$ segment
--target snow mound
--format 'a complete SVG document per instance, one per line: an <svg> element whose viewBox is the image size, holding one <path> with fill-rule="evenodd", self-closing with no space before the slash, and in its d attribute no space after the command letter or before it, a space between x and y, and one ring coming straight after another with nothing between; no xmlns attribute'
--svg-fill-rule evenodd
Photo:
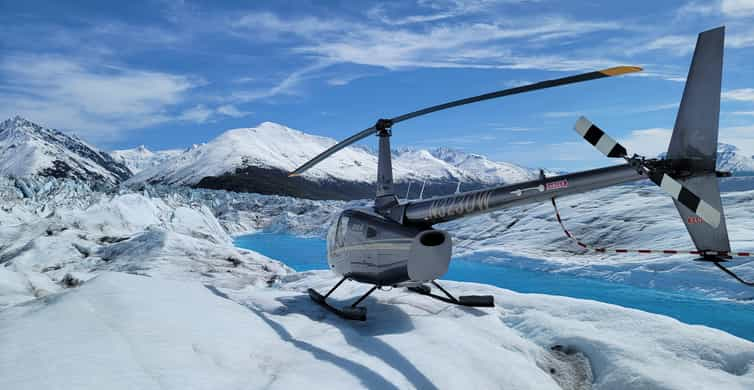
<svg viewBox="0 0 754 390"><path fill-rule="evenodd" d="M454 307L403 291L378 293L366 300L370 318L365 324L340 320L309 301L304 287L326 288L336 281L328 272L312 272L285 277L276 288L251 287L241 290L227 290L192 282L184 282L118 273L105 273L76 289L4 310L0 320L0 388L154 389L303 388L384 388L637 389L657 388L670 389L708 388L749 389L754 385L754 344L713 329L686 325L665 317L594 302L550 296L520 294L483 285L447 283L456 293L494 293L498 307L484 310ZM348 284L337 294L339 299L360 293L363 287Z"/></svg>
<svg viewBox="0 0 754 390"><path fill-rule="evenodd" d="M0 308L59 292L85 281L103 271L120 271L178 279L212 281L219 286L241 286L271 283L278 275L288 273L289 269L281 264L256 253L235 248L230 237L209 208L205 205L174 196L157 198L141 193L106 194L91 192L88 197L68 188L69 182L58 183L50 182L45 187L58 188L44 193L61 195L64 199L50 198L41 208L35 199L44 188L30 186L30 198L19 197L15 199L9 194L4 195L7 209L0 209L0 266ZM67 195L73 195L80 203L64 200Z"/></svg>

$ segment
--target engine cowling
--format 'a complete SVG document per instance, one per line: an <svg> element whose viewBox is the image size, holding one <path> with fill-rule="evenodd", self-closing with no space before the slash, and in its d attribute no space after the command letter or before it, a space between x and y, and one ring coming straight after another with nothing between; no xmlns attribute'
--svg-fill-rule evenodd
<svg viewBox="0 0 754 390"><path fill-rule="evenodd" d="M450 234L442 230L431 229L423 231L415 236L411 245L408 259L407 270L409 277L414 281L427 281L436 279L447 273L452 253L452 240Z"/></svg>

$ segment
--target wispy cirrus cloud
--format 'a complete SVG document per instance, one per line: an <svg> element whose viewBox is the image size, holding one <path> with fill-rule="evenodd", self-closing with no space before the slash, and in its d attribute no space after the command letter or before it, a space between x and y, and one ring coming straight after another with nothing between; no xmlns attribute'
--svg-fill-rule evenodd
<svg viewBox="0 0 754 390"><path fill-rule="evenodd" d="M683 5L676 10L676 15L681 17L693 15L708 15L719 14L733 18L742 18L754 15L754 1L750 0L714 0L712 1L692 1Z"/></svg>
<svg viewBox="0 0 754 390"><path fill-rule="evenodd" d="M475 1L453 0L448 1L428 0L419 0L415 5L408 2L380 3L370 8L366 13L369 18L388 25L404 25L422 23L435 22L491 10L489 9L502 3L518 3L527 2L524 0L479 0ZM406 11L407 5L418 6L419 10Z"/></svg>
<svg viewBox="0 0 754 390"><path fill-rule="evenodd" d="M221 106L217 107L216 112L221 115L235 118L239 118L247 116L253 113L249 111L243 111L238 108L234 105L231 104L221 105Z"/></svg>
<svg viewBox="0 0 754 390"><path fill-rule="evenodd" d="M231 93L228 100L241 103L246 103L269 98L281 95L295 95L299 94L299 86L306 80L317 77L318 71L326 68L332 64L327 61L316 61L313 63L295 70L268 86L258 86L253 88L237 90Z"/></svg>
<svg viewBox="0 0 754 390"><path fill-rule="evenodd" d="M531 54L517 48L527 41L539 43L583 35L599 31L621 30L624 26L617 22L576 20L560 15L540 16L536 24L508 19L504 22L490 22L465 20L417 27L380 23L357 23L339 18L301 17L283 17L267 12L245 14L232 23L232 30L235 35L266 39L285 39L298 38L291 48L292 53L319 59L331 64L345 63L380 67L389 69L412 68L497 68L563 70L585 69L618 63L608 59L589 59L548 54Z"/></svg>
<svg viewBox="0 0 754 390"><path fill-rule="evenodd" d="M734 145L738 147L746 153L750 155L754 155L754 125L745 125L741 126L736 126L724 127L720 129L719 140L722 142Z"/></svg>
<svg viewBox="0 0 754 390"><path fill-rule="evenodd" d="M754 103L754 88L742 88L740 89L734 89L723 91L721 95L722 99L730 101L749 102Z"/></svg>
<svg viewBox="0 0 754 390"><path fill-rule="evenodd" d="M348 63L375 66L393 69L417 67L438 68L491 68L569 70L584 69L617 63L611 60L599 59L569 58L556 55L525 53L512 48L528 40L545 40L585 34L592 32L622 28L616 23L574 21L560 16L542 17L536 25L521 25L489 23L464 23L435 26L420 30L401 28L397 29L374 26L347 31L300 45L292 50L299 53L323 58L335 63Z"/></svg>
<svg viewBox="0 0 754 390"><path fill-rule="evenodd" d="M31 55L5 57L0 64L4 82L0 91L0 105L7 116L17 113L64 128L102 134L111 134L121 129L137 128L164 122L169 120L168 108L182 102L187 92L204 82L200 79L160 72L146 71L116 66L101 65L96 66L67 58Z"/></svg>
<svg viewBox="0 0 754 390"><path fill-rule="evenodd" d="M18 114L29 117L54 127L73 130L94 140L108 140L123 135L124 131L151 126L172 121L188 121L203 123L214 115L234 116L240 114L226 107L222 109L212 109L200 104L188 109L180 110L194 89L207 83L200 78L162 72L148 71L117 65L78 60L57 56L25 55L12 55L4 58L0 64L0 72L3 80L0 84L0 116L6 117Z"/></svg>
<svg viewBox="0 0 754 390"><path fill-rule="evenodd" d="M633 54L651 51L659 51L679 56L685 56L692 52L695 46L696 37L692 35L667 35L652 39L629 50L629 54Z"/></svg>
<svg viewBox="0 0 754 390"><path fill-rule="evenodd" d="M626 137L622 137L619 141L628 149L629 153L635 153L652 158L657 156L661 153L666 152L669 144L672 133L672 129L662 128L649 128L647 129L640 129L631 131Z"/></svg>
<svg viewBox="0 0 754 390"><path fill-rule="evenodd" d="M728 16L733 17L745 17L749 16L754 15L754 1L750 0L721 0L720 3L720 8L722 13Z"/></svg>

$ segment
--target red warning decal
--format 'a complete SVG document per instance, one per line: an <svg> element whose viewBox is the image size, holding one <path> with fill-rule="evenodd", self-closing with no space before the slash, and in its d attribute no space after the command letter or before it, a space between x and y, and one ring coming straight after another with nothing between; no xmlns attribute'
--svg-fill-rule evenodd
<svg viewBox="0 0 754 390"><path fill-rule="evenodd" d="M691 217L687 217L687 224L700 224L704 222L702 218L698 216L689 216Z"/></svg>
<svg viewBox="0 0 754 390"><path fill-rule="evenodd" d="M553 190L567 188L568 186L568 181L565 179L557 181L551 182L545 184L545 189L548 190Z"/></svg>

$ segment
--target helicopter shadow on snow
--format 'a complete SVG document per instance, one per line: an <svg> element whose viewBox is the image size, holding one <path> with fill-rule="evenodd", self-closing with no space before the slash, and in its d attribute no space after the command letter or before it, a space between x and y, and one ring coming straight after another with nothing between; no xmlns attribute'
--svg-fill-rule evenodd
<svg viewBox="0 0 754 390"><path fill-rule="evenodd" d="M328 324L339 330L349 345L380 360L403 375L414 388L429 389L438 388L417 367L398 350L389 344L381 340L376 336L406 333L415 330L412 318L401 306L407 304L425 311L425 315L436 315L453 306L428 306L441 304L428 301L427 306L405 302L400 295L387 301L381 301L374 297L369 297L362 302L369 310L368 321L362 322L345 320L312 303L307 293L275 298L283 306L271 312L267 312L255 306L235 301L212 285L204 285L208 290L219 297L233 301L248 309L275 331L282 340L291 344L301 350L309 353L318 360L326 361L345 370L359 379L365 388L396 389L395 385L371 368L321 347L297 338L289 332L283 324L272 318L274 316L286 316L294 314L300 314L315 322ZM463 311L475 316L487 315L484 311L468 307L458 307ZM330 304L340 307L349 305L354 299L333 299ZM428 311L426 307L439 307L436 312Z"/></svg>
<svg viewBox="0 0 754 390"><path fill-rule="evenodd" d="M412 317L437 315L444 311L454 309L477 317L490 314L476 308L450 305L417 295L415 298L425 301L418 304L414 299L408 300L402 298L407 295L414 295L413 293L399 294L389 292L395 295L386 299L369 296L359 305L368 308L367 320L363 322L343 319L321 307L313 303L307 294L302 294L277 298L276 300L283 306L272 314L278 315L301 314L316 322L325 322L343 331L348 330L356 333L360 336L377 336L408 333L415 329ZM351 297L341 299L332 297L327 300L332 306L340 308L348 306L357 298ZM404 309L407 305L419 313L410 314Z"/></svg>
<svg viewBox="0 0 754 390"><path fill-rule="evenodd" d="M363 322L345 320L314 304L306 294L276 298L285 308L275 312L276 315L302 314L312 321L327 323L340 331L346 341L350 346L378 359L402 374L411 384L413 388L430 389L438 388L420 370L397 349L375 336L406 333L415 329L414 325L409 314L395 304L380 302L377 298L369 297L361 303L369 309L367 321ZM338 300L333 298L330 303L337 307L348 306L354 299Z"/></svg>
<svg viewBox="0 0 754 390"><path fill-rule="evenodd" d="M307 352L312 355L315 359L327 362L341 368L355 377L362 383L364 388L373 389L398 389L398 387L374 370L367 366L344 357L308 342L297 338L289 332L283 324L271 318L273 313L268 313L252 304L243 303L234 300L224 293L213 286L204 285L210 292L222 298L227 299L236 303L247 309L267 325L284 341L292 345L302 351ZM426 388L437 388L427 381L430 385ZM418 382L417 385L424 383Z"/></svg>

